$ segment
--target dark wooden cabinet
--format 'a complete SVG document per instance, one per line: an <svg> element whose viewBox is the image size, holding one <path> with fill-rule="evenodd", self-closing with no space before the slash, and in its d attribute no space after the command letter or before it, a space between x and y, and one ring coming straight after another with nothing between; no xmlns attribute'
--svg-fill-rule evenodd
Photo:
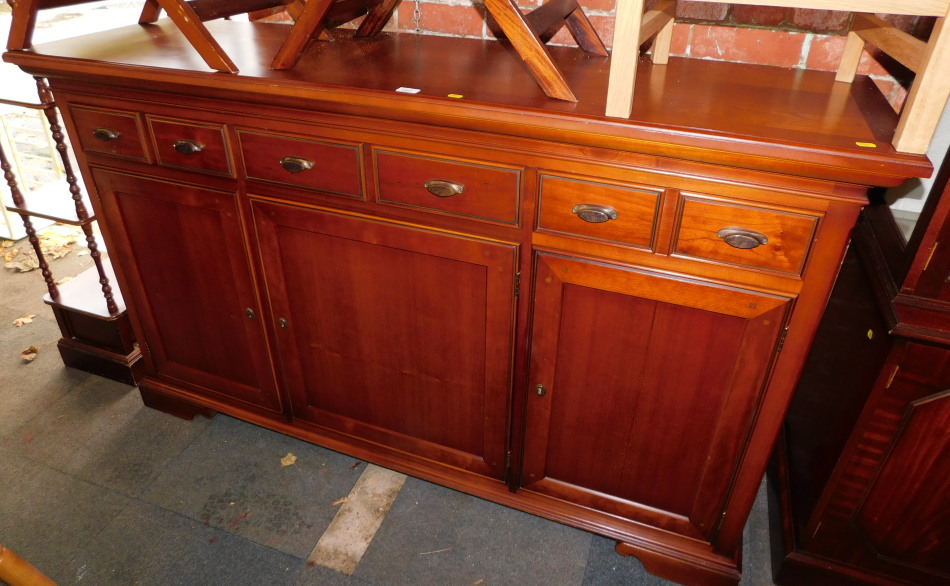
<svg viewBox="0 0 950 586"><path fill-rule="evenodd" d="M281 411L264 325L262 311L243 234L238 194L153 178L96 169L95 182L113 241L110 254L124 267L122 288L141 301L134 306L136 320L142 329L140 343L145 345L149 370L163 381L187 383L189 392L208 393L274 411ZM189 246L189 242L201 242L201 246Z"/></svg>
<svg viewBox="0 0 950 586"><path fill-rule="evenodd" d="M361 458L616 539L620 553L636 555L657 575L688 584L734 585L740 578L742 532L793 389L869 185L889 186L931 170L925 157L898 153L878 135L898 118L868 80L855 82L854 95L835 90L834 75L680 59L660 67L641 62L636 117L623 121L602 116L607 69L598 61L554 50L581 93L576 105L544 98L502 44L465 39L381 37L356 68L351 58L367 46L339 32L293 70L271 71L261 56L280 45L288 27L217 21L228 41L256 47L234 76L195 71L181 55L188 42L175 30L156 25L9 55L28 72L49 77L100 215L149 367L139 387L147 404L182 414L221 411ZM795 104L796 117L762 111L761 103ZM392 91L403 86L425 88L416 96ZM692 108L698 87L708 108Z"/></svg>
<svg viewBox="0 0 950 586"><path fill-rule="evenodd" d="M950 251L947 247L950 165L946 161L910 240L905 241L884 202L875 202L863 215L790 408L781 442L777 447L770 477L776 496L772 507L776 578L778 584L950 584L950 343L948 283L950 276Z"/></svg>
<svg viewBox="0 0 950 586"><path fill-rule="evenodd" d="M507 416L511 394L517 246L379 221L256 201L253 206L272 312L278 323L277 341L284 377L295 419L412 453L502 481L505 470Z"/></svg>

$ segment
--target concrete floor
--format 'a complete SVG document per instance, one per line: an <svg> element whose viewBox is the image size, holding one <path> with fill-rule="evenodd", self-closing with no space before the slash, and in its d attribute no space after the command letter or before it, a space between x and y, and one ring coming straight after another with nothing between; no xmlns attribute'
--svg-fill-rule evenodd
<svg viewBox="0 0 950 586"><path fill-rule="evenodd" d="M451 584L656 585L668 583L647 574L637 560L616 555L610 540L412 478L407 479L352 576L306 562L308 556L340 507L333 503L347 495L367 465L352 458L224 416L186 421L144 407L135 388L64 367L55 348L59 333L51 312L40 300L46 289L38 272L20 273L0 269L0 476L0 542L28 560L60 584L306 585L311 584L384 585ZM746 531L744 585L770 585L765 491L761 492ZM91 261L74 253L52 263L57 278L71 274ZM40 348L35 362L25 363L18 353L32 344ZM33 323L14 328L12 321L26 313L36 314ZM298 457L295 465L282 467L278 460L290 451Z"/></svg>

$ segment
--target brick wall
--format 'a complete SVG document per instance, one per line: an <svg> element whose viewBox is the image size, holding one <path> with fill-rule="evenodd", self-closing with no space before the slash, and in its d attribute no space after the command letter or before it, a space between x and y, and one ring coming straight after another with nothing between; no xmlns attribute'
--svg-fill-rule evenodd
<svg viewBox="0 0 950 586"><path fill-rule="evenodd" d="M844 12L712 3L695 3L684 0L679 2L671 54L676 56L832 71L837 68L852 19L851 13ZM413 19L417 3L413 0L403 0L386 29L439 35L493 39L493 24L487 20L485 6L476 0L418 0L419 20ZM888 57L869 47L862 60L859 73L870 75L894 107L899 108L906 96L906 87L913 74ZM605 43L611 46L616 0L578 0ZM878 14L883 19L920 38L926 38L933 26L934 18ZM574 43L565 28L552 39L552 43L570 45ZM528 11L541 4L544 0L518 0L519 7ZM658 0L647 0L648 8ZM285 14L271 18L286 19Z"/></svg>

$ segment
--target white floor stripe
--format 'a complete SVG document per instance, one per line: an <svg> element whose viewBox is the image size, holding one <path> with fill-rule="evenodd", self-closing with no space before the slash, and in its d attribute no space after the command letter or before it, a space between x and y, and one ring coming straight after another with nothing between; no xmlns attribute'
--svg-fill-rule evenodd
<svg viewBox="0 0 950 586"><path fill-rule="evenodd" d="M308 562L331 568L346 574L353 574L405 481L405 475L369 464L356 483L329 526L318 542L308 558Z"/></svg>

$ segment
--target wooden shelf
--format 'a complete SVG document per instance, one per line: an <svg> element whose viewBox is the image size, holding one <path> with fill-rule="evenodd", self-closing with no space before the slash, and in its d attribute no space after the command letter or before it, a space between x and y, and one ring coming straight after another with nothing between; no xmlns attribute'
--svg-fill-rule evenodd
<svg viewBox="0 0 950 586"><path fill-rule="evenodd" d="M110 314L106 307L102 292L98 273L95 266L90 266L72 279L59 285L59 297L55 301L48 295L44 296L44 302L56 308L68 309L72 312L87 315L103 320L120 319L127 309L118 287L113 287L114 298L119 309L116 314ZM110 283L116 283L116 278L109 258L103 253L102 260L104 269Z"/></svg>
<svg viewBox="0 0 950 586"><path fill-rule="evenodd" d="M82 220L77 217L74 201L70 198L65 185L58 183L47 185L24 195L25 202L23 206L9 205L5 207L8 211L29 216L42 218L65 224L80 226L93 223L96 219L87 196L84 192L81 199L90 215Z"/></svg>

